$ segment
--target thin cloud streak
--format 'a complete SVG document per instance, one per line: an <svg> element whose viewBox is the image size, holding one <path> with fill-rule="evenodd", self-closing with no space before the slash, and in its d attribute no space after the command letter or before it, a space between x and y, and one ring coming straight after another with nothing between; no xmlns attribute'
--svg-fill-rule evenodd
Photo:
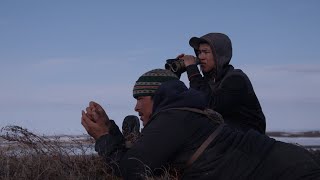
<svg viewBox="0 0 320 180"><path fill-rule="evenodd" d="M254 85L256 90L262 98L266 98L274 100L287 100L291 101L293 100L314 99L318 99L320 96L319 92L320 90L320 65L317 64L313 65L309 65L305 64L297 66L299 65L265 66L247 66L243 68L248 75Z"/></svg>
<svg viewBox="0 0 320 180"><path fill-rule="evenodd" d="M320 126L319 117L317 113L320 106L320 64L303 64L299 65L295 64L294 65L260 66L248 66L242 67L250 78L254 86L256 93L259 98L267 119L267 130L319 130Z"/></svg>
<svg viewBox="0 0 320 180"><path fill-rule="evenodd" d="M71 81L62 79L51 84L42 85L35 82L30 84L19 81L14 84L6 85L9 81L2 82L3 86L0 96L0 104L1 114L6 118L1 120L1 126L14 123L19 124L28 128L32 128L42 133L85 133L85 132L79 121L80 117L80 113L88 104L92 100L96 101L102 105L108 113L110 118L115 120L120 127L125 115L138 115L134 110L135 100L132 96L132 87L134 82L141 73L137 73L137 77L120 77L104 72L107 78L101 77L95 77L96 81ZM318 73L319 65L285 65L281 66L245 66L241 67L248 75L252 82L265 114L267 118L267 130L279 129L284 130L309 129L319 129L320 125L318 120L316 107L320 107L320 82L320 73ZM74 60L65 60L61 60L54 61L48 61L40 66L49 71L52 66L63 67L67 64L71 65ZM186 85L190 86L185 74L181 77ZM307 69L313 73L301 73ZM60 74L62 78L68 74ZM118 79L127 79L125 82ZM44 122L48 122L49 126Z"/></svg>

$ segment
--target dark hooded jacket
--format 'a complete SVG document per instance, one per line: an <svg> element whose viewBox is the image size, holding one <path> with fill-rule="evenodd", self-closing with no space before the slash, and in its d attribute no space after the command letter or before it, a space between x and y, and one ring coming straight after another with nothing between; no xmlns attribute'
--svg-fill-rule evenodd
<svg viewBox="0 0 320 180"><path fill-rule="evenodd" d="M230 63L232 55L232 47L230 39L226 35L219 33L210 33L198 38L195 37L190 39L190 45L194 48L196 53L200 43L208 43L212 50L215 62L216 68L207 73L203 73L204 76L201 75L197 65L191 65L186 68L190 83L190 87L203 92L207 95L207 106L210 108L215 110L221 114L225 120L227 124L240 130L245 131L250 129L254 129L261 133L265 133L266 126L265 117L252 85L246 74L241 69L235 69Z"/></svg>
<svg viewBox="0 0 320 180"><path fill-rule="evenodd" d="M187 107L196 108L201 110L205 108L206 104L204 94L192 89L188 89L181 81L173 80L162 84L156 92L154 96L153 114L150 120L145 126L142 131L141 136L130 149L126 149L124 145L124 139L119 129L113 121L110 133L99 138L96 143L95 148L99 155L105 156L109 167L112 166L115 174L123 176L126 179L145 179L146 176L160 175L165 171L169 171L169 167L180 170L182 179L273 179L272 173L277 171L271 171L274 164L272 160L267 164L262 163L274 148L275 140L251 130L244 134L239 131L235 131L226 126L222 130L220 134L213 140L199 158L190 166L186 169L186 163L198 148L217 127L219 125L202 114L181 110L175 110L171 108ZM283 168L281 163L275 170Z"/></svg>

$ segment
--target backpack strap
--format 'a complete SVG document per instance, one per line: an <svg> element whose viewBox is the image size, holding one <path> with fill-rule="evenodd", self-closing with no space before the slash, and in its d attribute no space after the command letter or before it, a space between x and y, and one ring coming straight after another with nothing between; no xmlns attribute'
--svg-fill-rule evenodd
<svg viewBox="0 0 320 180"><path fill-rule="evenodd" d="M165 109L168 110L182 110L189 111L205 115L206 116L213 121L219 124L225 123L224 122L222 115L215 111L211 109L206 108L206 109L203 110L195 108L185 107L181 107L179 108L175 108Z"/></svg>
<svg viewBox="0 0 320 180"><path fill-rule="evenodd" d="M205 115L206 116L215 123L219 124L219 125L209 136L201 145L196 151L190 158L187 162L185 168L187 168L191 166L198 158L204 151L208 146L217 136L222 130L225 125L224 122L222 115L215 111L211 109L207 109L209 108L203 110L195 108L185 107L180 107L178 108L172 108L166 109L155 114L152 117L156 116L159 113L164 112L170 110L181 110L193 112Z"/></svg>
<svg viewBox="0 0 320 180"><path fill-rule="evenodd" d="M187 168L191 166L198 158L204 151L208 146L217 136L222 130L225 125L224 122L222 115L215 111L211 109L207 109L209 108L203 110L195 108L185 107L182 107L178 108L170 108L163 111L172 110L180 110L189 111L205 115L206 116L211 120L214 122L219 124L219 126L215 129L201 145L196 151L190 158L187 162L185 168Z"/></svg>
<svg viewBox="0 0 320 180"><path fill-rule="evenodd" d="M204 151L208 146L217 136L222 130L224 126L224 124L220 124L212 134L210 134L210 135L201 145L196 151L190 158L187 162L186 164L186 168L190 167L198 158Z"/></svg>

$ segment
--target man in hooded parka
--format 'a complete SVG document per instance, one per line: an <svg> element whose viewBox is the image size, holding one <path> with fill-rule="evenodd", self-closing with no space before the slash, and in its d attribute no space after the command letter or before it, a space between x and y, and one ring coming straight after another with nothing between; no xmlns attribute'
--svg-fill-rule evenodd
<svg viewBox="0 0 320 180"><path fill-rule="evenodd" d="M199 38L197 37L192 37L189 42L190 46L194 48L196 56L180 54L178 58L183 59L191 88L204 92L207 97L207 106L221 114L228 125L234 128L245 132L250 129L254 129L263 134L265 133L266 125L265 117L258 99L255 93L252 85L247 75L242 70L234 68L230 63L232 56L232 46L231 41L227 35L220 33L209 33ZM198 68L196 59L198 59L202 75Z"/></svg>

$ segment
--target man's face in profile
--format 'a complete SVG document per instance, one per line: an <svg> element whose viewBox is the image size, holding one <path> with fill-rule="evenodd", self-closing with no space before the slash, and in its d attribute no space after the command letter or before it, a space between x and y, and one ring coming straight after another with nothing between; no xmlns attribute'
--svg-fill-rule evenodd
<svg viewBox="0 0 320 180"><path fill-rule="evenodd" d="M143 126L145 126L150 119L152 113L153 105L153 100L151 96L141 96L137 98L136 106L135 107L135 111L139 113L140 119L143 123Z"/></svg>

